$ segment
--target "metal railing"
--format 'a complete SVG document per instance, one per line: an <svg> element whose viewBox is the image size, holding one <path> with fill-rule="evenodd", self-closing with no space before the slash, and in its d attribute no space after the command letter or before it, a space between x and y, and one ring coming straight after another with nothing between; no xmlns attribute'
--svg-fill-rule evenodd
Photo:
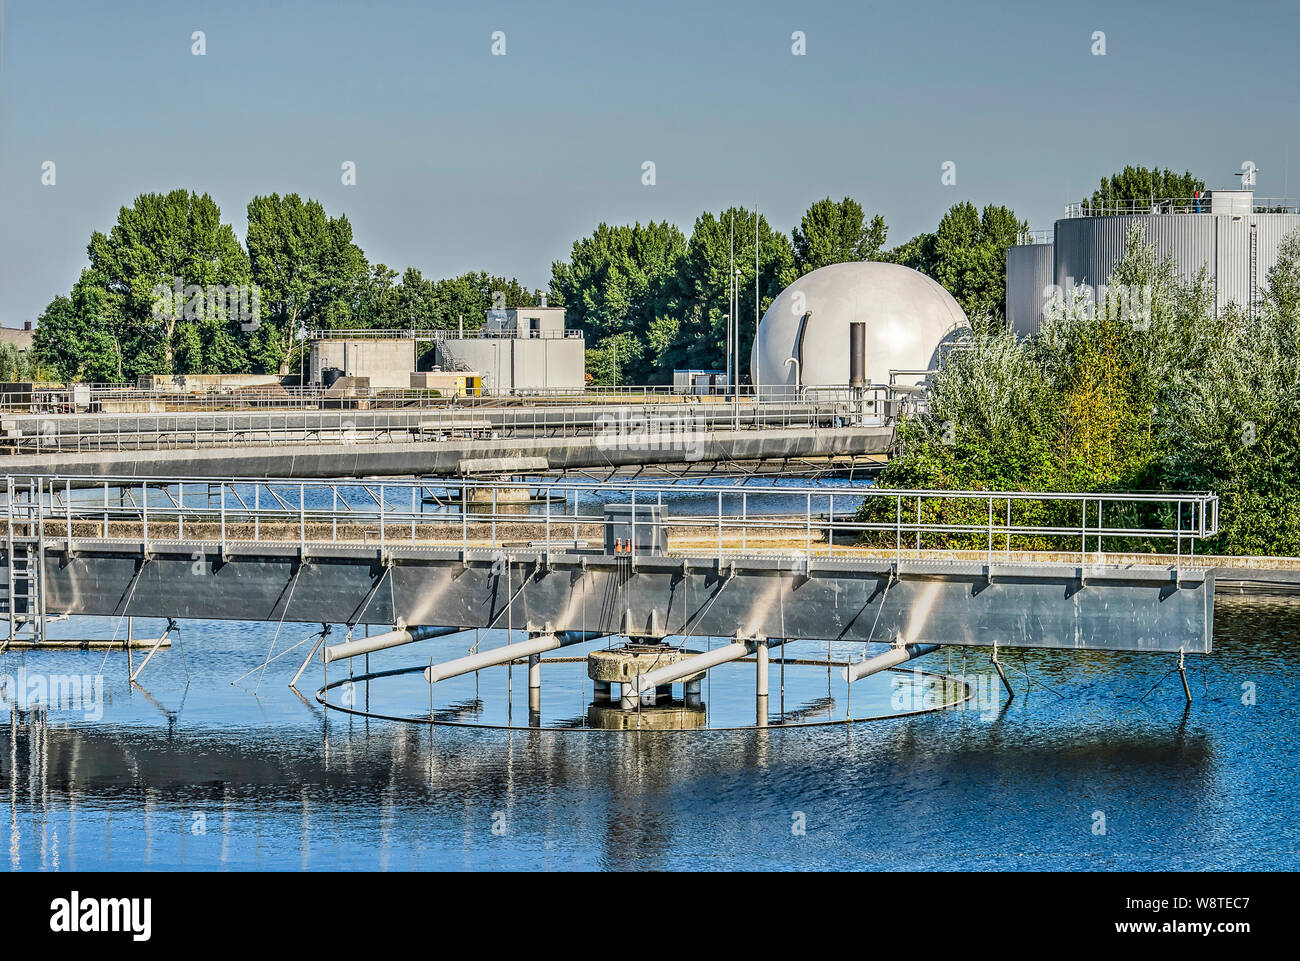
<svg viewBox="0 0 1300 961"><path fill-rule="evenodd" d="M305 331L304 341L355 340L407 340L419 342L433 342L451 339L581 339L585 336L580 329L534 330L526 327L512 328L490 328L485 325L471 329L366 328L314 329Z"/></svg>
<svg viewBox="0 0 1300 961"><path fill-rule="evenodd" d="M467 555L506 551L550 555L556 550L605 552L606 504L631 504L632 544L642 544L635 531L653 517L668 554L717 557L768 556L801 559L874 556L1017 563L1023 553L1048 551L1084 563L1103 561L1107 548L1142 553L1167 543L1180 567L1197 542L1218 533L1218 497L1211 493L1090 493L885 490L868 486L752 488L738 485L677 487L669 483L483 482L478 481L384 482L26 476L13 479L4 500L12 543L42 540L44 545L74 551L78 543L105 542L142 545L211 544L224 551L239 545L352 545L453 549Z"/></svg>
<svg viewBox="0 0 1300 961"><path fill-rule="evenodd" d="M1054 229L1030 229L1018 232L1014 246L1049 244L1054 243Z"/></svg>
<svg viewBox="0 0 1300 961"><path fill-rule="evenodd" d="M1066 205L1065 217L1070 218L1133 215L1211 213L1212 204L1211 191L1204 196L1187 198L1128 198L1097 201L1087 200ZM1293 198L1268 198L1254 197L1250 206L1250 213L1300 213L1300 200ZM1226 206L1231 212L1238 212L1229 199ZM1221 200L1218 205L1222 207L1226 204Z"/></svg>
<svg viewBox="0 0 1300 961"><path fill-rule="evenodd" d="M799 428L811 430L847 426L888 426L894 410L887 401L866 398L854 405L836 401L699 403L686 399L577 405L465 406L406 409L207 411L139 414L94 414L74 416L16 415L0 418L0 445L15 453L251 447L287 444L343 444L436 442L445 440L606 436L615 444L628 436L671 434L685 441L708 432ZM879 388L892 397L892 389Z"/></svg>

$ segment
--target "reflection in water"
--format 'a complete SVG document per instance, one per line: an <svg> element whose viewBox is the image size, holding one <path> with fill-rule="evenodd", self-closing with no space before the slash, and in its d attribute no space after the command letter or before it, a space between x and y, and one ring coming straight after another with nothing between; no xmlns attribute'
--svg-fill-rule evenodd
<svg viewBox="0 0 1300 961"><path fill-rule="evenodd" d="M11 711L0 752L0 786L8 812L8 863L12 869L460 867L755 868L1086 868L1300 867L1296 777L1290 756L1300 713L1293 697L1300 605L1235 599L1216 608L1216 652L1189 665L1195 702L1186 709L1176 675L1143 704L1138 699L1170 666L1162 657L1003 651L1028 676L1013 674L1018 696L998 712L955 711L845 727L683 734L435 729L348 717L295 698L271 672L257 699L225 683L249 666L253 629L208 624L190 661L190 688L178 659L161 656L148 694L129 688L108 660L103 721L94 724L55 710ZM6 657L4 670L81 670L84 653L31 652ZM965 674L991 673L984 652L967 652ZM439 710L474 713L479 706L465 698ZM931 670L946 670L947 651L923 662ZM1106 834L1093 833L1098 811L1105 815ZM1243 685L1253 685L1255 704L1243 703Z"/></svg>

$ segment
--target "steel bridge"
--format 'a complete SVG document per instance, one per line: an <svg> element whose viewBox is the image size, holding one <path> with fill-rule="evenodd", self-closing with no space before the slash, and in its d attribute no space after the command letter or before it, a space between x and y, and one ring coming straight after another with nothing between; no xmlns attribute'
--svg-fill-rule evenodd
<svg viewBox="0 0 1300 961"><path fill-rule="evenodd" d="M391 626L396 644L466 629L499 629L553 640L614 634L636 638L728 637L740 645L806 639L886 642L898 650L925 644L1199 653L1211 651L1214 573L1196 562L1195 544L1217 532L1218 499L1212 494L1054 494L892 491L869 487L678 486L624 483L387 482L10 476L5 494L7 612L11 637L40 630L53 614L278 621Z"/></svg>

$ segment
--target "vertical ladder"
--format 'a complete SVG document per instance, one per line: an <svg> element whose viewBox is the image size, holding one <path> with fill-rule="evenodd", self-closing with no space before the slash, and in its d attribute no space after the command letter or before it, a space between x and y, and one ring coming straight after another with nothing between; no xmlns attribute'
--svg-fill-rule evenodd
<svg viewBox="0 0 1300 961"><path fill-rule="evenodd" d="M1257 257L1257 227L1255 223L1250 224L1249 254L1249 317L1253 322L1256 312L1256 301L1258 296Z"/></svg>
<svg viewBox="0 0 1300 961"><path fill-rule="evenodd" d="M29 486L25 503L21 499L21 491L15 489L13 477L8 477L6 489L6 502L7 602L8 635L0 645L0 652L7 648L24 626L31 627L31 642L39 644L45 640L46 624L42 600L41 580L44 560L44 543L40 532L33 532L31 528L33 493Z"/></svg>

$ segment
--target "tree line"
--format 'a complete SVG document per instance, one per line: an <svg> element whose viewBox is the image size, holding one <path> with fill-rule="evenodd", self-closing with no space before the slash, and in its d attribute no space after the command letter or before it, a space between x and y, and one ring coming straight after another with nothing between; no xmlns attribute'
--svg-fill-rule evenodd
<svg viewBox="0 0 1300 961"><path fill-rule="evenodd" d="M400 272L369 260L355 242L347 215L331 216L319 202L292 194L254 197L247 207L247 232L242 243L210 195L180 190L138 196L106 234L95 230L87 246L88 262L69 293L56 296L39 317L32 355L44 374L65 381L127 382L146 374L290 373L302 363L294 348L303 329L394 328L478 329L488 308L536 306L544 292L483 270L435 281L411 266ZM552 264L548 302L566 307L568 324L584 332L588 348L588 379L593 383L669 383L674 368L717 368L723 361L733 241L741 318L755 316L755 211L734 207L697 216L689 235L670 222L599 226L574 243L568 259ZM1005 250L1025 227L1009 208L958 203L945 214L936 229L889 250L886 223L850 197L827 198L813 202L788 236L757 215L757 293L760 313L793 279L822 266L846 261L889 260L926 272L949 289L971 317L999 317L1004 311ZM740 351L747 359L754 325L740 323Z"/></svg>
<svg viewBox="0 0 1300 961"><path fill-rule="evenodd" d="M346 215L330 216L319 202L293 194L256 197L248 204L246 241L242 244L210 196L178 189L166 194L143 194L121 210L109 233L94 232L87 247L88 263L68 294L55 297L39 318L32 343L36 363L46 373L62 381L124 382L149 374L285 373L302 362L292 351L299 330L314 328L454 328L462 316L468 329L479 327L489 306L521 307L536 304L538 294L515 280L478 271L440 280L428 279L414 266L399 274L382 263L371 264L355 241Z"/></svg>

